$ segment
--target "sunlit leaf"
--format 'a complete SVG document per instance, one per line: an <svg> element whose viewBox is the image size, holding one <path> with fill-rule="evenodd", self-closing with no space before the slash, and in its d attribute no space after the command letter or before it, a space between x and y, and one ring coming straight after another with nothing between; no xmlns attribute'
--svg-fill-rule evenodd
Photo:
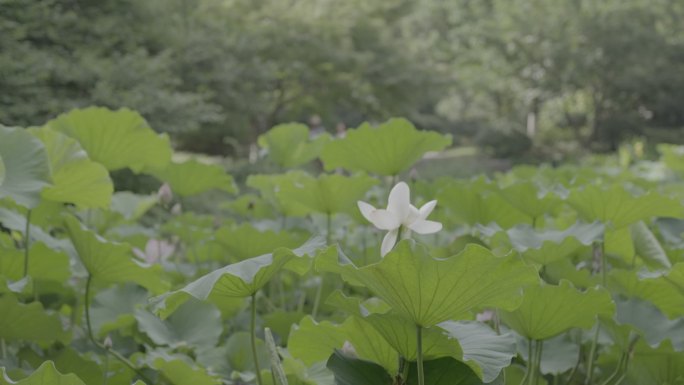
<svg viewBox="0 0 684 385"><path fill-rule="evenodd" d="M408 121L404 119L392 119L376 127L366 123L355 129L348 130L345 138L331 141L324 146L321 157L325 165L325 169L329 171L340 167L352 171L362 171L382 175L397 175L410 167L428 151L440 151L451 144L451 136L427 131L419 131Z"/></svg>
<svg viewBox="0 0 684 385"><path fill-rule="evenodd" d="M44 199L58 202L71 203L83 208L108 207L113 193L113 185L108 172L104 166L89 159L87 154L76 140L66 135L47 127L31 129L31 133L42 141L46 149L52 174L53 185L46 188L41 194Z"/></svg>
<svg viewBox="0 0 684 385"><path fill-rule="evenodd" d="M537 282L537 274L534 269L511 257L501 258L495 256L488 250L478 245L469 245L460 254L444 259L436 259L430 256L426 247L409 240L405 240L400 243L378 263L358 268L342 254L327 252L317 259L316 264L317 269L338 273L347 278L362 284L386 302L396 311L409 319L415 324L427 327L461 316L474 308L489 306L512 310L516 308L521 298L521 287Z"/></svg>
<svg viewBox="0 0 684 385"><path fill-rule="evenodd" d="M46 125L77 140L85 150L91 159L102 164L110 171L129 168L135 172L163 169L170 161L172 152L168 136L164 134L158 134L153 131L141 115L131 110L125 108L114 111L99 107L91 107L83 109L75 109L50 121Z"/></svg>

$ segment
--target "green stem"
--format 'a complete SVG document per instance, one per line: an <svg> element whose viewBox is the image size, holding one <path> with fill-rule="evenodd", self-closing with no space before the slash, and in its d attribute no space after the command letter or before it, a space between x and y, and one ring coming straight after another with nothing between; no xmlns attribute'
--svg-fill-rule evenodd
<svg viewBox="0 0 684 385"><path fill-rule="evenodd" d="M7 355L7 351L5 339L3 338L1 339L0 340L0 358L4 359L2 360L6 359Z"/></svg>
<svg viewBox="0 0 684 385"><path fill-rule="evenodd" d="M92 276L90 273L87 278L85 290L85 312L87 332L89 338L94 345L104 350L120 361L139 376L146 383L150 384L154 383L137 368L125 357L116 351L97 341L93 333L90 315L90 293L92 281Z"/></svg>
<svg viewBox="0 0 684 385"><path fill-rule="evenodd" d="M403 356L399 356L399 368L398 372L400 376L401 380L401 384L403 384L407 383L410 366L406 360Z"/></svg>
<svg viewBox="0 0 684 385"><path fill-rule="evenodd" d="M532 340L528 338L527 342L528 346L528 356L526 368L525 373L520 383L520 385L526 384L529 379L532 370L533 362L533 349Z"/></svg>
<svg viewBox="0 0 684 385"><path fill-rule="evenodd" d="M321 275L321 279L315 295L312 313L312 317L316 320L320 306L320 302L322 298L322 294L325 282L324 275ZM329 245L332 243L332 214L327 212L326 219L326 244Z"/></svg>
<svg viewBox="0 0 684 385"><path fill-rule="evenodd" d="M596 330L593 339L588 358L587 369L587 375L585 379L585 385L589 385L592 383L593 373L594 360L596 353L598 339L599 331L600 327L597 320Z"/></svg>
<svg viewBox="0 0 684 385"><path fill-rule="evenodd" d="M423 361L422 338L422 328L420 325L416 325L417 349L417 367L418 385L425 385L424 372Z"/></svg>
<svg viewBox="0 0 684 385"><path fill-rule="evenodd" d="M26 217L26 222L24 236L25 236L24 247L24 272L23 276L26 277L29 272L29 259L30 237L30 222L32 210L28 209Z"/></svg>
<svg viewBox="0 0 684 385"><path fill-rule="evenodd" d="M575 365L571 371L566 381L565 381L564 385L570 385L570 384L578 369L581 364L582 360L582 347L581 342L579 346L578 358Z"/></svg>
<svg viewBox="0 0 684 385"><path fill-rule="evenodd" d="M538 378L541 377L541 364L543 345L543 341L541 340L537 340L536 343L536 354L535 361L534 376L534 380L533 385L537 385L538 381Z"/></svg>
<svg viewBox="0 0 684 385"><path fill-rule="evenodd" d="M263 381L262 381L258 359L256 343L256 291L251 297L251 325L250 329L251 335L251 344L254 363L257 381L257 385L263 385Z"/></svg>

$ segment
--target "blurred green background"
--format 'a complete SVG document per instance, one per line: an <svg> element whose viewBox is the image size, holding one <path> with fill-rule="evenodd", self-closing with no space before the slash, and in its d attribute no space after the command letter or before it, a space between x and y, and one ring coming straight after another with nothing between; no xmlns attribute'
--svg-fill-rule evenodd
<svg viewBox="0 0 684 385"><path fill-rule="evenodd" d="M139 110L156 131L171 133L176 149L213 155L245 157L258 136L277 123L295 121L307 123L315 130L335 131L364 121L381 122L392 116L405 116L419 127L453 134L455 143L490 157L515 161L564 161L591 152L615 152L622 143L637 140L651 146L659 142L684 143L684 1L672 0L345 0L0 0L0 123L12 126L34 126L72 108L93 105Z"/></svg>

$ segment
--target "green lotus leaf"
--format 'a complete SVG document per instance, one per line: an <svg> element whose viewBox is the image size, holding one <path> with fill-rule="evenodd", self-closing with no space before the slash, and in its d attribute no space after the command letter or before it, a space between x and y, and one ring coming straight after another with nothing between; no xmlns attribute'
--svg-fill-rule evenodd
<svg viewBox="0 0 684 385"><path fill-rule="evenodd" d="M451 221L472 225L479 224L486 225L493 222L505 229L523 223L532 224L533 218L520 211L508 202L499 194L494 191L498 188L482 178L472 181L456 181L449 183L440 190L436 197L440 205L447 209Z"/></svg>
<svg viewBox="0 0 684 385"><path fill-rule="evenodd" d="M20 205L31 209L39 204L42 190L50 185L51 180L50 167L45 147L40 140L34 137L27 131L21 128L13 128L0 126L0 199L8 197Z"/></svg>
<svg viewBox="0 0 684 385"><path fill-rule="evenodd" d="M293 248L303 243L306 239L305 235L301 233L289 232L284 231L276 232L271 230L261 231L248 224L244 224L236 227L227 226L222 227L215 232L216 238L224 250L228 252L229 256L235 260L243 260L248 258L265 254L280 247Z"/></svg>
<svg viewBox="0 0 684 385"><path fill-rule="evenodd" d="M548 339L573 328L590 329L596 322L597 316L612 317L615 311L615 306L608 291L602 288L592 288L583 292L576 290L569 281L562 280L558 286L548 285L540 285L530 286L525 289L522 303L519 308L511 312L501 311L501 319L510 327L526 338L537 340Z"/></svg>
<svg viewBox="0 0 684 385"><path fill-rule="evenodd" d="M301 180L311 178L308 174L302 171L293 171L283 174L276 174L272 175L258 174L251 175L247 178L246 185L254 189L258 190L263 198L277 209L277 211L283 214L287 217L299 217L307 215L310 211L305 207L301 205L292 205L284 202L278 193L283 184L296 184Z"/></svg>
<svg viewBox="0 0 684 385"><path fill-rule="evenodd" d="M533 219L534 222L545 214L549 214L563 202L555 193L539 188L535 183L528 181L522 181L502 188L499 192L504 199L514 207Z"/></svg>
<svg viewBox="0 0 684 385"><path fill-rule="evenodd" d="M168 289L168 284L162 278L162 270L160 265L150 266L133 260L131 245L107 241L86 228L72 215L65 218L66 229L81 261L90 275L98 282L107 284L116 283L134 282L155 293L160 293Z"/></svg>
<svg viewBox="0 0 684 385"><path fill-rule="evenodd" d="M480 322L468 321L444 321L437 326L446 331L448 336L458 340L464 355L458 360L465 363L486 383L494 381L505 367L509 366L512 359L516 354L516 337L511 333L498 334L488 326Z"/></svg>
<svg viewBox="0 0 684 385"><path fill-rule="evenodd" d="M631 235L633 240L636 254L649 264L663 268L670 268L672 264L660 242L653 233L643 221L640 221L630 226Z"/></svg>
<svg viewBox="0 0 684 385"><path fill-rule="evenodd" d="M658 152L661 154L661 161L667 165L671 169L678 172L684 172L684 146L668 144L659 144L657 147Z"/></svg>
<svg viewBox="0 0 684 385"><path fill-rule="evenodd" d="M460 254L444 259L436 259L430 256L426 247L411 240L403 240L380 262L359 268L343 255L330 252L323 253L316 261L316 269L340 274L345 278L362 284L387 303L398 313L417 325L429 327L450 319L456 319L472 309L490 306L511 310L517 307L521 298L521 287L538 282L537 272L514 257L499 258L483 247L476 245L468 245Z"/></svg>
<svg viewBox="0 0 684 385"><path fill-rule="evenodd" d="M393 380L389 373L381 366L375 363L365 360L348 356L344 354L339 350L335 350L328 360L326 365L328 369L334 373L336 385L391 385Z"/></svg>
<svg viewBox="0 0 684 385"><path fill-rule="evenodd" d="M281 184L277 195L280 202L289 207L294 206L296 210L316 212L325 214L344 213L356 213L357 209L356 202L364 197L365 193L374 185L378 183L377 179L361 174L350 176L345 176L337 174L322 174L317 177L308 176L285 181Z"/></svg>
<svg viewBox="0 0 684 385"><path fill-rule="evenodd" d="M485 385L478 376L465 364L451 358L446 357L440 359L425 361L424 363L425 385ZM407 385L418 385L417 368L415 363L411 363L408 376Z"/></svg>
<svg viewBox="0 0 684 385"><path fill-rule="evenodd" d="M670 318L679 317L684 316L684 261L674 265L670 270L665 272L645 273L640 277L638 273L630 271L615 269L609 273L609 285L611 289L621 293L629 297L635 297L647 300L651 302Z"/></svg>
<svg viewBox="0 0 684 385"><path fill-rule="evenodd" d="M153 195L142 195L133 193L131 192L123 191L121 192L117 192L113 195L110 210L121 215L126 221L136 221L141 217L155 205L158 203L158 198Z"/></svg>
<svg viewBox="0 0 684 385"><path fill-rule="evenodd" d="M94 333L99 337L103 337L112 331L130 327L136 324L136 320L134 316L136 309L147 304L148 294L145 289L132 283L114 286L98 293L93 297L90 311L91 321Z"/></svg>
<svg viewBox="0 0 684 385"><path fill-rule="evenodd" d="M85 382L86 384L101 383L104 377L102 368L100 366L96 361L92 360L81 354L73 348L68 347L55 354L49 356L49 359L53 361L56 368L59 372L66 373L72 373ZM110 381L116 381L116 379L110 378Z"/></svg>
<svg viewBox="0 0 684 385"><path fill-rule="evenodd" d="M51 249L62 251L71 256L76 257L76 254L73 246L68 239L53 237L50 232L37 225L31 224L30 227L30 236L33 241L38 241L43 243ZM24 233L26 226L26 216L15 211L0 207L0 222L3 226L19 233Z"/></svg>
<svg viewBox="0 0 684 385"><path fill-rule="evenodd" d="M155 133L141 115L134 111L125 108L114 111L99 107L90 107L83 109L75 109L48 122L46 126L70 136L78 141L91 159L103 165L110 171L128 168L137 173L146 170L159 170L165 168L170 161L172 152L168 135Z"/></svg>
<svg viewBox="0 0 684 385"><path fill-rule="evenodd" d="M69 279L71 275L69 257L65 253L49 248L43 242L33 243L30 249L30 254L28 270L32 280L51 281L61 284ZM0 274L14 281L20 280L24 274L24 252L16 249L4 249L0 247Z"/></svg>
<svg viewBox="0 0 684 385"><path fill-rule="evenodd" d="M538 232L529 227L523 226L517 226L510 229L506 232L510 240L511 244L517 251L521 252L526 259L544 265L569 257L584 247L592 244L593 242L601 239L604 231L604 225L598 222L590 224L577 223L570 227L564 230L550 230Z"/></svg>
<svg viewBox="0 0 684 385"><path fill-rule="evenodd" d="M465 322L445 321L432 328L427 328L422 331L424 359L435 359L445 357L450 357L465 363L481 378L486 382L491 382L497 377L502 368L508 365L515 352L515 338L510 334L498 335L486 325L474 322ZM388 306L384 303L370 300L364 303L355 298L350 298L337 291L328 298L327 303L332 306L354 315L363 322L365 329L369 326L377 331L397 353L411 361L417 359L416 327L411 321L394 312L387 312ZM397 369L396 364L389 366L382 364L391 374Z"/></svg>
<svg viewBox="0 0 684 385"><path fill-rule="evenodd" d="M42 141L46 149L52 173L53 185L46 188L42 193L43 198L52 201L70 203L83 208L105 208L109 206L114 188L108 171L104 166L89 159L87 154L76 140L64 134L47 127L34 128L30 130L33 135Z"/></svg>
<svg viewBox="0 0 684 385"><path fill-rule="evenodd" d="M621 185L613 185L607 188L603 188L592 185L588 185L581 188L572 189L566 201L587 221L600 221L604 223L611 223L617 229L645 220L655 217L671 217L680 218L684 217L684 208L678 200L655 192L650 192L639 196L635 196Z"/></svg>
<svg viewBox="0 0 684 385"><path fill-rule="evenodd" d="M675 351L669 342L665 342L656 348L652 348L645 342L641 339L636 345L633 353L633 357L628 368L627 378L630 384L649 384L658 385L681 384L684 379L684 353Z"/></svg>
<svg viewBox="0 0 684 385"><path fill-rule="evenodd" d="M0 297L0 328L0 338L9 341L31 341L43 343L50 343L56 341L67 341L68 335L62 328L62 323L58 315L51 315L47 314L39 302L34 302L25 305L21 303L12 295L7 294Z"/></svg>
<svg viewBox="0 0 684 385"><path fill-rule="evenodd" d="M219 165L202 163L192 159L181 163L171 162L163 169L151 172L155 177L169 184L173 192L181 196L191 196L215 189L231 193L237 193L237 188L231 176Z"/></svg>
<svg viewBox="0 0 684 385"><path fill-rule="evenodd" d="M51 361L45 361L38 369L29 376L21 380L15 382L8 378L4 367L0 369L0 385L86 385L79 377L74 374L61 374L55 367L54 363Z"/></svg>
<svg viewBox="0 0 684 385"><path fill-rule="evenodd" d="M341 324L337 325L327 321L317 323L312 317L308 316L300 321L298 325L293 325L288 345L288 350L292 356L301 360L308 366L327 359L335 349L341 349L347 341L354 349L359 358L371 361L379 364L392 374L398 370L398 353L384 338L379 332L356 317L349 317Z"/></svg>
<svg viewBox="0 0 684 385"><path fill-rule="evenodd" d="M321 156L325 169L329 171L340 167L352 171L363 171L380 175L394 176L408 169L428 151L440 151L452 144L451 135L443 135L436 132L422 131L417 130L410 122L404 119L392 119L374 128L366 122L358 128L349 130L344 138L331 141L324 146Z"/></svg>
<svg viewBox="0 0 684 385"><path fill-rule="evenodd" d="M198 367L190 359L183 356L154 352L146 358L150 366L161 372L166 380L173 385L185 385L189 384L198 385L218 385L223 382L219 379L209 374L206 369Z"/></svg>
<svg viewBox="0 0 684 385"><path fill-rule="evenodd" d="M668 319L659 309L649 302L635 298L616 300L616 314L615 319L619 324L632 326L639 334L643 335L644 339L651 347L656 347L666 340L670 340L674 348L678 351L684 350L684 319L680 318L672 319Z"/></svg>
<svg viewBox="0 0 684 385"><path fill-rule="evenodd" d="M216 345L223 331L221 313L214 305L196 300L190 300L181 305L178 309L165 320L161 320L151 313L143 309L136 309L135 314L139 329L150 337L155 344L168 346L175 348L188 346L195 349L210 348Z"/></svg>
<svg viewBox="0 0 684 385"><path fill-rule="evenodd" d="M308 254L312 255L316 250L323 246L322 239L314 238L297 249L278 248L271 253L247 259L215 270L190 283L183 288L163 295L154 299L156 313L165 318L191 297L201 300L207 300L210 296L241 297L248 297L255 294L261 288L268 283L270 279L291 261L300 258Z"/></svg>
<svg viewBox="0 0 684 385"><path fill-rule="evenodd" d="M310 139L309 127L303 124L295 123L279 124L272 128L266 133L258 137L258 142L259 146L267 150L270 159L283 168L293 168L307 163L317 158L322 150L324 145L332 138L327 134L320 135Z"/></svg>

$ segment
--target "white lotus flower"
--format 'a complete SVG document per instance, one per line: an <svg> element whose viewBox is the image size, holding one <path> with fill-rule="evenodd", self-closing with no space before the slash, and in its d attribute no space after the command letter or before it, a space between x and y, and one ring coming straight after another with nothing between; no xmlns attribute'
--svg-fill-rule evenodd
<svg viewBox="0 0 684 385"><path fill-rule="evenodd" d="M408 231L414 231L419 234L429 234L437 232L442 229L442 224L435 221L431 221L426 219L433 210L436 205L437 201L433 200L427 203L418 209L410 203L410 191L408 186L405 182L401 182L392 188L389 195L387 209L377 209L373 206L363 201L357 201L358 207L364 217L376 227L379 229L388 231L382 242L381 253L383 257L393 248L399 236L402 226Z"/></svg>

